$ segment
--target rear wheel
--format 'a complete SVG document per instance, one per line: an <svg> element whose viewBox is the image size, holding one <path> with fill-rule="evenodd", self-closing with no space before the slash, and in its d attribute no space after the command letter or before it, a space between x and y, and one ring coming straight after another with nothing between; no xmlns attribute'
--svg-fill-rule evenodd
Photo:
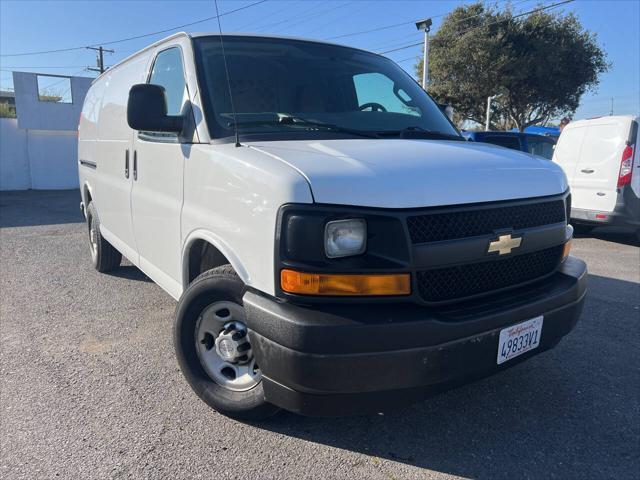
<svg viewBox="0 0 640 480"><path fill-rule="evenodd" d="M100 224L98 215L94 203L90 202L87 208L87 224L88 228L91 257L94 268L100 272L107 272L116 268L120 265L122 257L121 253L114 248L108 241L103 238L100 232Z"/></svg>
<svg viewBox="0 0 640 480"><path fill-rule="evenodd" d="M177 307L174 325L174 343L177 359L184 376L199 397L218 412L231 417L246 420L264 419L276 413L279 409L265 401L260 369L253 355L246 325L245 311L241 300L246 287L229 264L205 272L197 277L184 292Z"/></svg>

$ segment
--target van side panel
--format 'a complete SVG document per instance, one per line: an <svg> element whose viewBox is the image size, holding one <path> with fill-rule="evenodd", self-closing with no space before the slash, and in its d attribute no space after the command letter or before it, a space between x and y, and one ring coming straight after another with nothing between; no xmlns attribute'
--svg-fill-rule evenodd
<svg viewBox="0 0 640 480"><path fill-rule="evenodd" d="M105 85L98 122L98 139L95 150L95 157L97 164L97 174L94 189L94 199L100 218L102 235L135 264L139 264L131 216L130 197L133 179L132 171L133 159L132 141L133 137L133 130L129 128L126 118L126 109L129 91L132 85L143 82L150 57L150 52L135 57L102 76L98 81ZM127 151L129 152L129 179L125 174L125 166Z"/></svg>
<svg viewBox="0 0 640 480"><path fill-rule="evenodd" d="M582 125L577 124L565 127L559 138L554 151L553 161L557 163L563 168L570 186L573 190L573 181L575 176L575 172L579 161L583 144L587 129L586 125Z"/></svg>
<svg viewBox="0 0 640 480"><path fill-rule="evenodd" d="M591 122L588 127L573 181L572 203L574 208L610 212L615 209L617 198L617 183L622 155L628 136L630 122L628 118L623 117L617 118L613 117Z"/></svg>
<svg viewBox="0 0 640 480"><path fill-rule="evenodd" d="M83 203L85 208L89 202L87 192L93 195L92 186L96 180L97 171L96 169L97 163L95 158L96 152L95 153L97 138L97 121L104 89L104 84L101 82L96 82L90 87L85 98L78 128L78 156L79 184Z"/></svg>
<svg viewBox="0 0 640 480"><path fill-rule="evenodd" d="M184 201L182 214L183 262L190 243L199 238L214 244L227 258L246 284L269 294L274 294L274 248L277 214L281 205L289 202L313 203L309 185L302 175L281 161L246 146L238 148L231 143L213 145L193 144L185 162L184 185ZM239 148L242 148L242 160L237 158ZM183 271L183 284L187 280Z"/></svg>

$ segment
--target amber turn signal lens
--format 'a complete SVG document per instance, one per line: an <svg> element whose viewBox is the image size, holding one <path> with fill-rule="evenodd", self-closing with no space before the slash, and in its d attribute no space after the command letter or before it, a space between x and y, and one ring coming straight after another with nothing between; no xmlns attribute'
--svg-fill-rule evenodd
<svg viewBox="0 0 640 480"><path fill-rule="evenodd" d="M320 274L299 272L283 268L281 272L281 287L284 292L306 295L351 296L398 295L409 295L411 291L410 274L380 274L372 275L350 274Z"/></svg>
<svg viewBox="0 0 640 480"><path fill-rule="evenodd" d="M563 252L563 260L565 259L569 256L572 244L572 240L568 240L564 245Z"/></svg>

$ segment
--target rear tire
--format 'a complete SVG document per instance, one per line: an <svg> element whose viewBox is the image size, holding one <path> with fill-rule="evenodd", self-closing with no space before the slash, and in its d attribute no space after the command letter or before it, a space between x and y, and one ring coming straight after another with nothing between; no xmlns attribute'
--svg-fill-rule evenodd
<svg viewBox="0 0 640 480"><path fill-rule="evenodd" d="M279 409L265 400L259 369L254 360L245 359L228 361L221 357L215 342L222 336L230 324L246 328L242 300L245 290L245 285L230 265L225 265L205 272L196 278L182 294L176 310L173 335L176 355L180 367L187 381L198 396L211 407L223 415L242 420L261 420L276 414ZM220 375L228 371L228 379ZM203 325L208 325L203 337ZM219 324L214 322L216 318L221 319Z"/></svg>
<svg viewBox="0 0 640 480"><path fill-rule="evenodd" d="M103 238L100 232L100 223L96 207L91 201L87 208L87 222L89 237L91 256L93 265L96 270L102 273L108 272L120 266L122 257L121 253L114 248L108 241Z"/></svg>

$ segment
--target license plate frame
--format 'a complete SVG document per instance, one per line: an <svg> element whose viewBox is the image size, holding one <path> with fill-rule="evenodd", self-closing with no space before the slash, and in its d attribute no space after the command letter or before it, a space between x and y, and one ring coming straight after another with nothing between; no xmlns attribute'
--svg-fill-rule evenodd
<svg viewBox="0 0 640 480"><path fill-rule="evenodd" d="M541 339L544 316L540 316L512 325L501 330L499 336L497 354L497 364L499 365L530 351L538 348Z"/></svg>

